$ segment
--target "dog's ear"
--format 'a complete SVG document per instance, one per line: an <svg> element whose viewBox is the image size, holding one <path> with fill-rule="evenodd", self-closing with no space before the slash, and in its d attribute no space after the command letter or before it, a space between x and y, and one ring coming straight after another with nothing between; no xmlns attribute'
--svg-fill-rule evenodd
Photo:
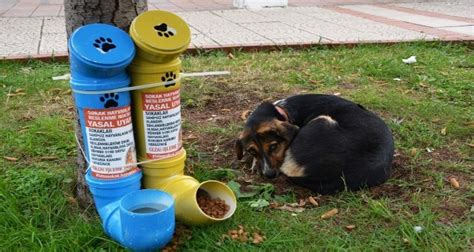
<svg viewBox="0 0 474 252"><path fill-rule="evenodd" d="M299 130L299 127L290 123L286 122L283 122L279 124L278 129L280 136L282 136L286 141L291 142L293 139L297 134Z"/></svg>
<svg viewBox="0 0 474 252"><path fill-rule="evenodd" d="M238 160L241 160L243 156L243 149L242 142L240 138L238 138L235 143L235 152Z"/></svg>

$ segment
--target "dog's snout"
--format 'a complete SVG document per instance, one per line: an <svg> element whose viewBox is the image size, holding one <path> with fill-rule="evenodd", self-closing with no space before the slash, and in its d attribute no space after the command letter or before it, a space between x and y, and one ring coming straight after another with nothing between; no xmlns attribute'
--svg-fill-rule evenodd
<svg viewBox="0 0 474 252"><path fill-rule="evenodd" d="M263 172L264 176L268 178L275 178L277 174L277 172L275 170L271 169L265 169Z"/></svg>
<svg viewBox="0 0 474 252"><path fill-rule="evenodd" d="M272 169L272 168L269 164L269 163L265 157L263 161L263 167L262 172L265 177L270 178L275 178L278 174L276 170Z"/></svg>

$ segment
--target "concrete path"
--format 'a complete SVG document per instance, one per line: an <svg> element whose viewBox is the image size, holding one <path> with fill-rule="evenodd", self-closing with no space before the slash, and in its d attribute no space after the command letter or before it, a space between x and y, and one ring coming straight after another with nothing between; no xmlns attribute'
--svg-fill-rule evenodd
<svg viewBox="0 0 474 252"><path fill-rule="evenodd" d="M201 48L206 49L217 48L276 46L302 46L317 44L366 43L424 40L474 41L474 0L416 1L365 0L289 0L289 8L268 8L256 10L236 9L232 7L232 0L149 0L149 9L163 9L175 12L187 21L192 31L192 48ZM67 54L63 6L61 0L0 0L0 58L13 58L63 55Z"/></svg>

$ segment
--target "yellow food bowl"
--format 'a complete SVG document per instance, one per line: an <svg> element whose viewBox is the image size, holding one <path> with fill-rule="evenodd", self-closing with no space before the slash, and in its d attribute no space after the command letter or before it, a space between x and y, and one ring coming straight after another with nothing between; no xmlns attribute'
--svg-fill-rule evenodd
<svg viewBox="0 0 474 252"><path fill-rule="evenodd" d="M171 194L175 199L176 203L175 207L176 211L176 218L182 222L191 225L203 225L210 224L228 219L234 214L237 204L236 198L233 192L228 186L221 182L213 180L205 181L200 183L194 178L187 176L180 176L178 175L171 179L160 189ZM202 211L198 204L197 200L198 192L203 192L212 199L218 198L225 201L229 208L225 215L221 218L216 218L209 215Z"/></svg>

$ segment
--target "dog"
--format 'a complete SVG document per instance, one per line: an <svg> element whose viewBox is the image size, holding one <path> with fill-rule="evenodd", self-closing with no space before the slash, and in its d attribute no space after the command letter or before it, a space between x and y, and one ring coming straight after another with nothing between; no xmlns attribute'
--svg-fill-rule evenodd
<svg viewBox="0 0 474 252"><path fill-rule="evenodd" d="M323 194L331 194L344 190L358 190L362 188L375 186L383 183L389 178L394 151L394 141L390 130L383 120L360 105L337 96L317 94L306 94L293 96L273 103L263 102L251 113L235 144L237 159L241 160L244 152L248 153L253 156L252 171L256 170L262 175L268 178L273 178L281 174L286 175L293 183L310 189L315 192Z"/></svg>

